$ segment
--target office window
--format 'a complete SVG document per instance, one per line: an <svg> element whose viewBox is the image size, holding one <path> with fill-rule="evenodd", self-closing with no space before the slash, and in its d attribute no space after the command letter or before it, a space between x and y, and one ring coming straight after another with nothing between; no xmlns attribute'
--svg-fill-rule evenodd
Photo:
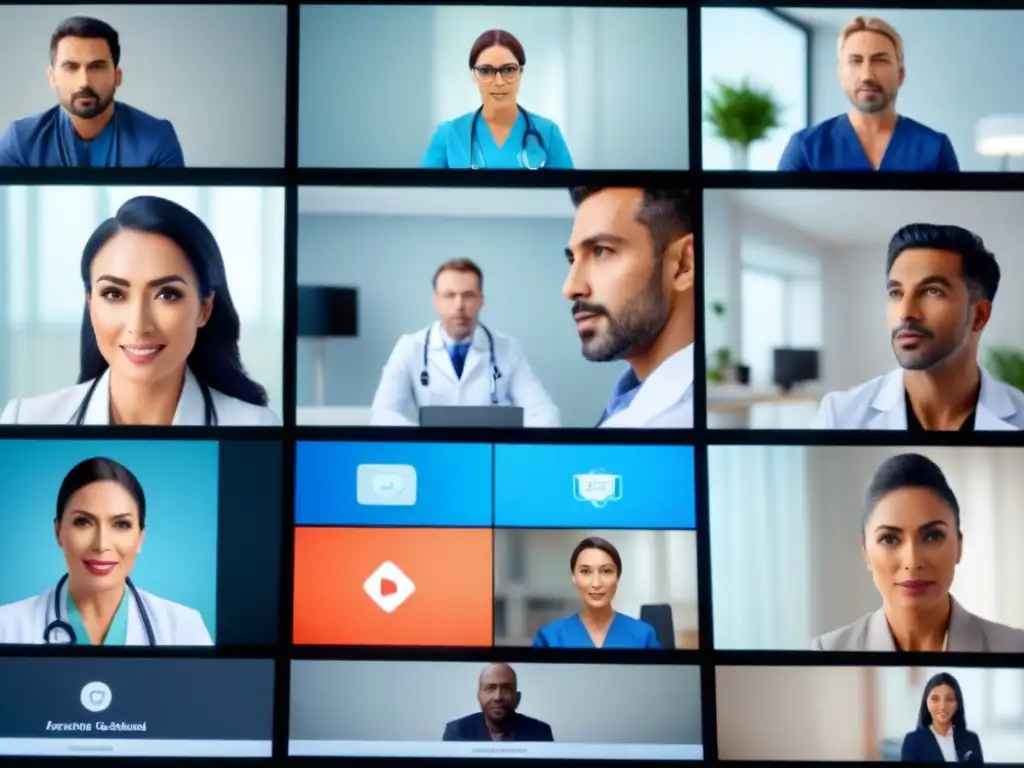
<svg viewBox="0 0 1024 768"><path fill-rule="evenodd" d="M751 381L757 383L767 383L772 380L773 368L773 349L786 345L785 310L786 288L784 280L779 276L744 267L741 276L741 287L743 314L741 327L742 339L742 362L751 367Z"/></svg>
<svg viewBox="0 0 1024 768"><path fill-rule="evenodd" d="M735 86L747 77L757 87L770 89L782 108L781 127L750 148L748 170L774 171L791 134L807 126L809 75L807 65L809 33L765 8L701 8L701 24L702 92L706 95L715 85L716 79ZM732 170L731 151L727 143L717 137L710 125L704 122L702 132L704 169Z"/></svg>

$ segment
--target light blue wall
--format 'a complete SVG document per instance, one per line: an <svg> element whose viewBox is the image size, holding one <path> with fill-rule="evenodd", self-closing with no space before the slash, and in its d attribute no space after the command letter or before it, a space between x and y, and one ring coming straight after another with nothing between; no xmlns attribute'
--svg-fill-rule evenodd
<svg viewBox="0 0 1024 768"><path fill-rule="evenodd" d="M328 341L325 371L326 406L370 406L382 368L400 335L423 327L434 320L431 279L438 265L453 257L471 257L484 271L485 305L480 319L490 327L518 338L533 368L561 410L563 426L594 427L625 363L594 364L583 359L568 301L560 294L568 269L563 252L573 222L558 218L439 218L433 217L300 215L298 232L298 284L347 286L359 288L359 337ZM309 341L298 341L297 405L313 405L312 360Z"/></svg>
<svg viewBox="0 0 1024 768"><path fill-rule="evenodd" d="M303 6L300 25L299 164L308 167L417 167L437 124L477 108L478 98L468 70L468 53L476 36L490 27L506 28L518 37L527 51L527 68L520 95L525 107L559 122L578 168L684 170L688 168L687 9L431 6L323 6Z"/></svg>
<svg viewBox="0 0 1024 768"><path fill-rule="evenodd" d="M904 39L906 80L898 99L898 112L950 136L963 171L999 171L1000 159L978 156L974 151L975 124L982 117L998 114L1024 115L1024 89L1019 86L1024 70L1024 11L998 11L984 10L958 11L867 9L828 10L837 16L837 24L817 27L812 37L812 113L815 123L846 111L849 105L839 85L837 75L836 42L843 23L860 14L878 15L893 25ZM1024 172L1024 160L1017 158L1010 167Z"/></svg>

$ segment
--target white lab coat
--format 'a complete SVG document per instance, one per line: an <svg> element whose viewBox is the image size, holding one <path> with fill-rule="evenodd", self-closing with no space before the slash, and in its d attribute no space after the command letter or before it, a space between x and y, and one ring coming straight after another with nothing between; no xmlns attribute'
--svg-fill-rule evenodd
<svg viewBox="0 0 1024 768"><path fill-rule="evenodd" d="M430 328L430 347L428 354L429 388L420 384L427 327L400 337L383 369L380 382L372 403L371 425L380 426L418 426L420 406L491 406L491 381L490 348L486 332L478 326L474 332L461 379L457 376L442 337L440 323L436 321ZM497 382L498 404L524 408L524 427L560 427L559 410L530 366L520 344L512 337L490 329L493 337L496 363L502 375Z"/></svg>
<svg viewBox="0 0 1024 768"><path fill-rule="evenodd" d="M829 393L823 398L818 412L811 425L811 429L907 430L907 420L903 369L899 369L848 390ZM1004 431L1024 429L1024 393L996 379L980 365L981 385L975 420L975 431Z"/></svg>
<svg viewBox="0 0 1024 768"><path fill-rule="evenodd" d="M158 646L205 646L214 644L200 614L197 610L157 597L143 590L137 589L148 614ZM39 595L0 607L0 644L43 644L45 628L56 618L53 603L56 586ZM144 625L132 593L126 587L124 599L128 600L127 646L149 645ZM61 616L66 619L68 592L66 585L61 591ZM78 638L79 644L86 644L86 639Z"/></svg>
<svg viewBox="0 0 1024 768"><path fill-rule="evenodd" d="M636 395L627 407L611 416L601 424L600 428L648 428L693 429L693 407L694 361L693 343L663 361L647 378Z"/></svg>
<svg viewBox="0 0 1024 768"><path fill-rule="evenodd" d="M70 425L92 383L91 380L49 394L9 402L0 415L0 424ZM210 389L217 416L217 426L280 426L280 420L269 408L252 404ZM205 426L205 404L198 382L190 370L186 369L185 381L171 426ZM109 393L109 367L102 375L87 408L83 425L109 425L110 400Z"/></svg>

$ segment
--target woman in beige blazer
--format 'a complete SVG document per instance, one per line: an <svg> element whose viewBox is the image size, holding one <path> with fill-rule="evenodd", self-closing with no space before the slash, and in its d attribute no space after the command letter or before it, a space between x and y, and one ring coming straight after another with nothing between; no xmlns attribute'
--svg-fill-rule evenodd
<svg viewBox="0 0 1024 768"><path fill-rule="evenodd" d="M950 591L963 546L959 505L939 466L920 454L901 454L887 460L878 468L869 487L862 522L862 553L882 600L882 607L844 627L815 638L811 649L831 651L939 651L1024 653L1024 631L989 621L973 614L956 601Z"/></svg>

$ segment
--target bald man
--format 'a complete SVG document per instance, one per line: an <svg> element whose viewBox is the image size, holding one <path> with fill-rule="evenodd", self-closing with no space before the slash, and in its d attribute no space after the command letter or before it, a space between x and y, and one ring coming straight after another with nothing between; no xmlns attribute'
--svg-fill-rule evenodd
<svg viewBox="0 0 1024 768"><path fill-rule="evenodd" d="M548 742L554 741L551 727L545 722L519 714L516 710L521 702L522 694L518 689L516 673L508 664L494 663L484 668L479 677L477 695L481 711L452 721L446 724L442 741L493 741Z"/></svg>

